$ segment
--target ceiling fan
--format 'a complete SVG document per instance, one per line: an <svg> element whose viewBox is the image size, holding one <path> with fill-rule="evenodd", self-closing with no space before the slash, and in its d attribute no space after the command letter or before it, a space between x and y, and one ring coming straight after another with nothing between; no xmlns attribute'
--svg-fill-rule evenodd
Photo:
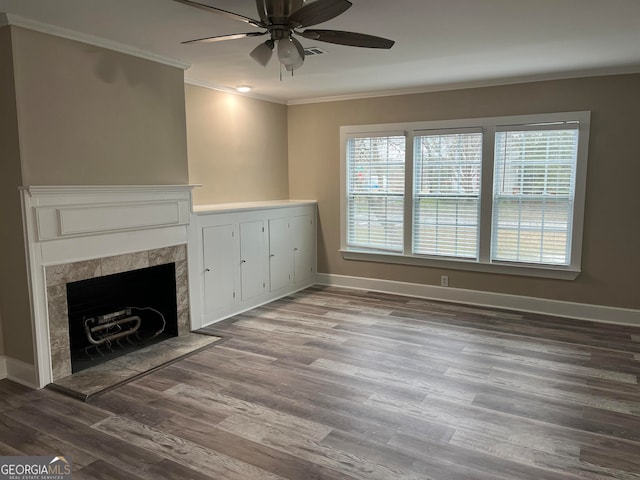
<svg viewBox="0 0 640 480"><path fill-rule="evenodd" d="M307 28L330 20L343 13L353 5L349 0L256 0L259 21L245 16L191 0L174 0L174 1L199 8L235 19L265 30L201 38L182 42L183 44L212 42L270 35L269 39L257 46L249 55L262 66L267 65L276 46L279 61L287 71L293 71L303 65L305 56L304 48L293 35L298 35L305 38L324 42L357 47L388 49L394 45L394 41L372 35L336 30L312 29Z"/></svg>

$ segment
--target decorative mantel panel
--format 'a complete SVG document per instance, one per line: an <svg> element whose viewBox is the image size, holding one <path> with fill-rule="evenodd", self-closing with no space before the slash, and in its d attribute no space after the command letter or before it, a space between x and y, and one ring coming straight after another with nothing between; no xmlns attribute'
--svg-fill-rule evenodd
<svg viewBox="0 0 640 480"><path fill-rule="evenodd" d="M61 283L53 280L59 274L77 266L96 264L97 274L105 274L102 270L113 267L122 271L138 268L138 263L151 264L164 260L167 255L175 262L179 301L183 307L179 319L182 331L189 331L188 293L186 267L187 230L191 213L191 185L153 185L149 186L31 186L22 189L23 212L28 252L33 329L36 361L33 385L41 388L53 381L52 353L58 357L67 355L60 348L59 332L50 322L59 323L61 318L60 300L61 291ZM57 377L67 368L56 366Z"/></svg>

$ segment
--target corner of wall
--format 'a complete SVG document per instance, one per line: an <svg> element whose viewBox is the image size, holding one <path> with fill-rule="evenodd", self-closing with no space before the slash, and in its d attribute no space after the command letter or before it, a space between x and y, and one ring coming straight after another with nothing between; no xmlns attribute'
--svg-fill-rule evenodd
<svg viewBox="0 0 640 480"><path fill-rule="evenodd" d="M287 124L287 105L252 98L187 83L185 89L189 183L204 185L194 192L194 204L199 205L259 201L280 200L289 199Z"/></svg>
<svg viewBox="0 0 640 480"><path fill-rule="evenodd" d="M7 106L0 113L0 149L3 154L3 159L0 163L0 214L3 224L0 230L0 263L3 267L0 271L0 324L2 343L0 354L6 356L5 363L9 372L10 358L22 362L33 362L33 346L24 236L20 193L19 189L23 184L16 91L15 66L13 50L13 27L0 28L0 103Z"/></svg>

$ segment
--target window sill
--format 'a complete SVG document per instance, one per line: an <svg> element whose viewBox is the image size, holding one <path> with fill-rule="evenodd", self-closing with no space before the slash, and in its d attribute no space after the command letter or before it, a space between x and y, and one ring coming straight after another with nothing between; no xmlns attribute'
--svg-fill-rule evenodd
<svg viewBox="0 0 640 480"><path fill-rule="evenodd" d="M491 263L482 263L470 260L454 259L438 259L427 257L380 252L349 250L342 249L340 252L345 260L367 261L372 262L397 264L447 269L512 275L567 280L574 280L580 274L581 270L571 267L558 267L527 264Z"/></svg>

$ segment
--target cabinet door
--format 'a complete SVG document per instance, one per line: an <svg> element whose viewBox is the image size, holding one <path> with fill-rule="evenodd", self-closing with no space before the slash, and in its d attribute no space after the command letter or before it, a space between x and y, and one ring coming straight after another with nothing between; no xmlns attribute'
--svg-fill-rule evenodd
<svg viewBox="0 0 640 480"><path fill-rule="evenodd" d="M290 234L290 218L269 219L269 267L270 291L275 291L292 284L293 266L293 261L292 244Z"/></svg>
<svg viewBox="0 0 640 480"><path fill-rule="evenodd" d="M202 229L203 241L204 281L204 301L205 313L210 313L235 303L235 286L238 254L235 228L234 224L207 227Z"/></svg>
<svg viewBox="0 0 640 480"><path fill-rule="evenodd" d="M240 223L240 268L242 301L246 300L264 293L266 289L266 279L265 270L266 258L264 224L263 220Z"/></svg>
<svg viewBox="0 0 640 480"><path fill-rule="evenodd" d="M292 236L294 247L294 283L300 283L312 279L314 267L315 239L315 231L312 214L298 216L293 217L292 228Z"/></svg>

